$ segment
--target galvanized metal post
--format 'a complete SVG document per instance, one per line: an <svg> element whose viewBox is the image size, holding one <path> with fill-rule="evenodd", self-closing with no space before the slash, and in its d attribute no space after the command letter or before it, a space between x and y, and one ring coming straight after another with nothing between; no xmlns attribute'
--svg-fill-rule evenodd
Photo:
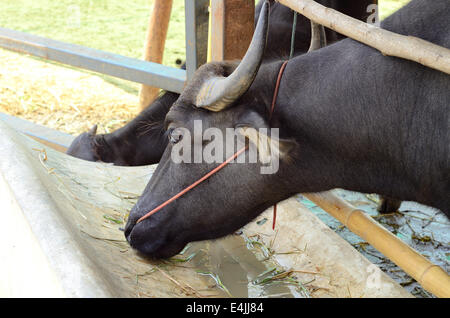
<svg viewBox="0 0 450 318"><path fill-rule="evenodd" d="M189 80L193 75L196 69L207 61L208 30L209 16L209 0L185 0L185 22L186 30L185 34L186 38L186 61L187 79Z"/></svg>

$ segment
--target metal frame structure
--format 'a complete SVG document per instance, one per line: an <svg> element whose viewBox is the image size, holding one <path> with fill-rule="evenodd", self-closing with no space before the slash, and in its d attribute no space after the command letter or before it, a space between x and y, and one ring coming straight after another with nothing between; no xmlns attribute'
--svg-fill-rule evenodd
<svg viewBox="0 0 450 318"><path fill-rule="evenodd" d="M207 62L208 40L209 16L209 6L210 0L185 0L185 20L186 30L185 34L186 40L186 65L187 79L191 78L198 67Z"/></svg>
<svg viewBox="0 0 450 318"><path fill-rule="evenodd" d="M144 84L160 88L177 93L181 93L185 83L200 65L206 62L209 14L208 10L209 0L185 0L186 28L186 70L162 65L82 46L58 41L39 36L0 27L0 47L14 51L28 54L69 65Z"/></svg>

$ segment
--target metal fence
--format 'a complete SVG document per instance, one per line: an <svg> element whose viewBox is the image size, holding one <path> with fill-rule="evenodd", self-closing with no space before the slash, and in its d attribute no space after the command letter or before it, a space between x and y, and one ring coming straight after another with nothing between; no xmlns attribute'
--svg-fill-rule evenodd
<svg viewBox="0 0 450 318"><path fill-rule="evenodd" d="M208 31L208 10L209 0L185 0L186 30L186 70L166 66L156 63L141 60L78 45L62 42L39 36L0 27L0 47L77 67L152 86L178 93L182 91L184 84L201 64L206 63Z"/></svg>

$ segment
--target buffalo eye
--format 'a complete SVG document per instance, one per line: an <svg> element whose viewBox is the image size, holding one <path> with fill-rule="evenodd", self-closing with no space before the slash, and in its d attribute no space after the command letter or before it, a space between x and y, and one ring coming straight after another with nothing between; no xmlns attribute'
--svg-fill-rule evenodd
<svg viewBox="0 0 450 318"><path fill-rule="evenodd" d="M175 144L179 142L182 138L183 137L180 131L176 129L172 128L168 130L168 136L170 143Z"/></svg>

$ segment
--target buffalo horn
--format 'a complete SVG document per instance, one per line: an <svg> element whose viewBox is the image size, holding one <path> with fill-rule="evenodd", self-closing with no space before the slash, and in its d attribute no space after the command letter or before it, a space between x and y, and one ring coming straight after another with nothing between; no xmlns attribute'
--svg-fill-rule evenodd
<svg viewBox="0 0 450 318"><path fill-rule="evenodd" d="M95 124L88 132L88 134L92 135L96 135L97 129L97 125Z"/></svg>
<svg viewBox="0 0 450 318"><path fill-rule="evenodd" d="M227 77L218 76L208 79L201 87L196 97L195 105L213 111L220 111L228 107L248 90L255 78L260 66L266 44L268 30L269 4L266 0L262 7L261 11L253 37L249 47L244 57L236 69Z"/></svg>
<svg viewBox="0 0 450 318"><path fill-rule="evenodd" d="M308 52L314 51L326 46L326 36L324 26L314 22L311 19L311 40L310 47Z"/></svg>

